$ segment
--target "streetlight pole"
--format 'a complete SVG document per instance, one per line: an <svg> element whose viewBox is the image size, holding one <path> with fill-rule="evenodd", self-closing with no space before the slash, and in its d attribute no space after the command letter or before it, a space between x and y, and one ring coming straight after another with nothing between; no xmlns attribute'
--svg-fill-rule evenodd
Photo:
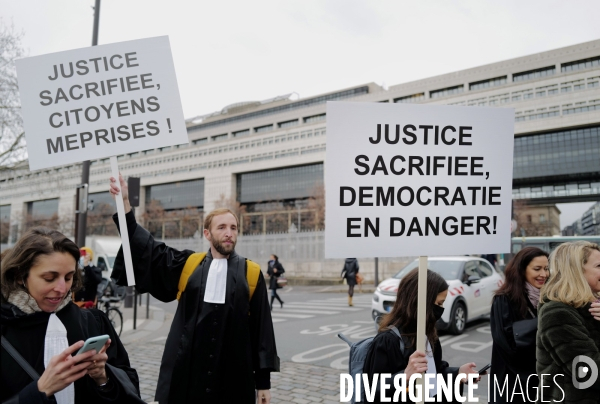
<svg viewBox="0 0 600 404"><path fill-rule="evenodd" d="M85 199L83 208L80 203L76 219L76 228L75 237L77 245L81 247L85 245L87 221L87 200ZM97 46L98 42L99 21L100 13L100 0L95 0L94 13L94 20L93 31L92 46ZM81 184L84 186L88 185L89 181L90 161L84 161L82 164L82 177Z"/></svg>

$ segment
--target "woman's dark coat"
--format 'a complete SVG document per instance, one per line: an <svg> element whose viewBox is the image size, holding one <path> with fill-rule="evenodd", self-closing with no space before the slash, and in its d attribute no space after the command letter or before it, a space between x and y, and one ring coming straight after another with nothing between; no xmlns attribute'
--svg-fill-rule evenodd
<svg viewBox="0 0 600 404"><path fill-rule="evenodd" d="M97 296L97 289L99 284L102 280L102 276L101 269L93 265L88 265L83 268L83 288L77 292L75 297L75 301L94 301Z"/></svg>
<svg viewBox="0 0 600 404"><path fill-rule="evenodd" d="M279 278L285 271L283 267L279 262L280 261L276 260L271 264L271 260L269 263L267 273L270 278L269 283L269 289L276 289L281 288L277 283L277 278ZM277 273L274 272L273 269L277 269Z"/></svg>
<svg viewBox="0 0 600 404"><path fill-rule="evenodd" d="M578 356L585 355L597 365L597 371L600 373L600 321L594 319L589 311L591 303L579 308L555 301L549 301L542 304L539 309L539 318L536 349L538 375L546 374L557 375L562 374L563 376L552 377L546 376L544 383L544 394L543 398L544 402L560 401L564 404L574 403L583 404L600 404L600 374L597 375L595 383L586 389L576 389L572 381L573 360ZM540 396L538 403L542 402Z"/></svg>
<svg viewBox="0 0 600 404"><path fill-rule="evenodd" d="M526 296L525 297L529 310L524 318L518 311L519 305L515 302L510 301L506 295L499 295L494 298L492 305L490 317L490 325L493 342L490 375L490 382L495 378L501 387L506 379L510 388L502 393L498 390L490 389L489 403L523 403L536 402L536 389L538 385L538 379L536 375L535 343L527 347L516 347L513 331L513 324L518 321L535 318L537 311ZM512 395L513 389L517 382L517 376L523 387L529 386L529 397L531 401L527 399L527 392L523 391L526 395L516 394ZM515 393L522 391L518 387Z"/></svg>
<svg viewBox="0 0 600 404"><path fill-rule="evenodd" d="M111 344L107 351L108 358L106 372L112 387L109 391L100 393L93 379L86 375L75 382L75 403L97 404L104 403L143 403L139 397L139 384L137 372L131 367L127 353L110 322L103 312L93 309L82 310L73 303L69 304L56 313L67 330L67 337L69 346L87 338L105 334L110 336ZM41 312L26 314L10 303L3 302L0 310L1 328L2 334L34 369L41 375L44 371L44 353L45 335L49 318L51 313ZM0 401L4 402L17 393L19 397L19 403L32 404L55 403L54 398L49 399L37 389L37 384L2 347L1 366Z"/></svg>
<svg viewBox="0 0 600 404"><path fill-rule="evenodd" d="M357 283L356 276L359 271L359 267L358 262L356 258L347 258L343 269L341 273L341 277L346 279L349 286L355 286Z"/></svg>
<svg viewBox="0 0 600 404"><path fill-rule="evenodd" d="M404 355L400 350L400 346L398 336L392 330L389 330L376 334L365 360L365 364L363 368L363 373L367 374L371 381L374 374L390 373L393 377L396 373L403 373L407 366L409 358L415 351L414 345L405 337L403 338L405 343L405 350ZM437 373L445 376L452 373L453 381L458 374L459 367L450 367L448 363L442 360L442 348L439 339L434 345L434 350L433 354ZM393 397L394 389L390 388L386 397ZM377 392L374 403L380 403L380 394Z"/></svg>

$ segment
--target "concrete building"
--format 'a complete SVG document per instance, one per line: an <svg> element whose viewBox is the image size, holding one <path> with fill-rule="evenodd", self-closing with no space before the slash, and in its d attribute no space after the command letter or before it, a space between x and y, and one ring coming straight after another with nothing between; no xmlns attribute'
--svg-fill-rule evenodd
<svg viewBox="0 0 600 404"><path fill-rule="evenodd" d="M600 40L589 42L384 88L372 83L300 99L287 95L263 101L236 103L215 112L186 120L190 144L145 151L119 156L119 166L124 175L141 177L140 207L136 210L140 220L153 220L148 215L148 204L159 205L161 225L157 225L155 233L168 237L175 235L186 237L195 233L203 211L226 205L237 208L244 218L244 234L314 230L319 230L322 225L322 190L326 140L326 102L336 100L370 102L439 104L485 107L507 107L515 109L515 141L513 197L548 204L569 200L600 200ZM16 239L27 226L53 217L53 222L69 235L73 232L75 189L81 178L80 164L30 172L25 163L0 173L0 214L8 232L3 232L3 243ZM109 201L106 190L111 167L107 158L91 162L89 195L95 207ZM187 216L173 213L185 211Z"/></svg>
<svg viewBox="0 0 600 404"><path fill-rule="evenodd" d="M563 230L562 234L566 236L576 236L580 235L585 236L600 235L600 202L598 202L593 205L576 221L572 224L566 227Z"/></svg>

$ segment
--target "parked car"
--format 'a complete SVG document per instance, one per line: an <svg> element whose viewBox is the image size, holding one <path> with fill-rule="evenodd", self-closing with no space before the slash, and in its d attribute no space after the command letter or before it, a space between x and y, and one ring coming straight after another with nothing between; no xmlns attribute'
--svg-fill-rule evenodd
<svg viewBox="0 0 600 404"><path fill-rule="evenodd" d="M481 258L468 256L447 256L445 257L432 257L428 259L428 268L440 274L447 282L449 286L448 293L444 306L445 310L442 317L437 324L438 330L449 330L449 332L457 335L463 332L467 322L489 315L494 292L504 283L504 275L486 260ZM374 320L378 321L378 317L390 311L394 304L399 283L404 276L419 265L419 260L417 259L406 266L393 277L385 280L379 284L373 296L372 305L372 315Z"/></svg>

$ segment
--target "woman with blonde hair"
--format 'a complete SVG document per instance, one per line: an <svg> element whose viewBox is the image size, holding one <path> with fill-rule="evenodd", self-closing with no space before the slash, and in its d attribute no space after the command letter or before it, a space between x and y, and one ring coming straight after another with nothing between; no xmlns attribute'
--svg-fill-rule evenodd
<svg viewBox="0 0 600 404"><path fill-rule="evenodd" d="M550 279L541 290L536 350L537 372L540 378L540 386L544 385L543 400L567 403L600 403L600 378L598 374L600 362L600 247L596 244L584 241L560 244L550 255ZM580 381L581 372L577 362L592 370ZM580 363L583 356L588 363ZM597 367L594 373L593 364Z"/></svg>

